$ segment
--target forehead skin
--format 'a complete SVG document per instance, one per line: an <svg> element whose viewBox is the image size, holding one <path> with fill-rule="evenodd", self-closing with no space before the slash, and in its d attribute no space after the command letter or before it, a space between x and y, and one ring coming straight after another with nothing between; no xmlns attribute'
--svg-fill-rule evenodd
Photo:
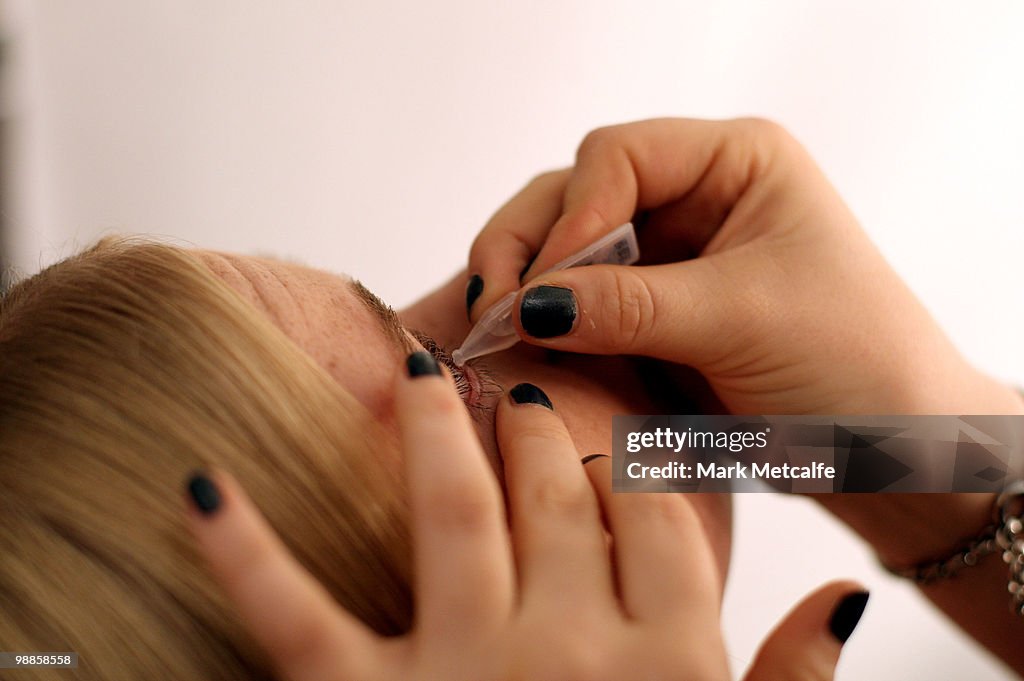
<svg viewBox="0 0 1024 681"><path fill-rule="evenodd" d="M386 338L374 314L352 293L348 279L295 264L266 259L203 251L196 253L207 267L262 312L382 422L389 423L394 421L393 406L389 390L394 372L404 358L404 353L392 339Z"/></svg>

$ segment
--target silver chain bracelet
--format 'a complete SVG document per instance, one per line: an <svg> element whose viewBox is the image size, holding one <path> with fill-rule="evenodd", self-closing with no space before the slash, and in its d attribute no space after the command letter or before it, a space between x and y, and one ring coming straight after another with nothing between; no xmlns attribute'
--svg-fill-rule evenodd
<svg viewBox="0 0 1024 681"><path fill-rule="evenodd" d="M942 560L925 562L911 568L899 569L882 564L892 574L912 580L919 584L928 584L957 575L963 568L973 566L990 554L1001 552L1003 561L1009 566L1008 590L1011 595L1010 608L1014 612L1024 617L1024 513L1021 502L1024 497L1024 480L1012 483L999 495L994 506L993 523L985 527L980 534L950 556Z"/></svg>

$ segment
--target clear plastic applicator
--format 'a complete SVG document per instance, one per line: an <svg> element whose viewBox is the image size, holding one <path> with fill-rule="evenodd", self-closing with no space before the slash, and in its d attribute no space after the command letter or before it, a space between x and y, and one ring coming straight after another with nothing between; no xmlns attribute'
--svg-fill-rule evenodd
<svg viewBox="0 0 1024 681"><path fill-rule="evenodd" d="M509 348L520 340L511 321L513 306L519 291L513 291L502 297L484 313L479 322L472 328L461 346L452 353L452 359L457 366L463 366L467 360ZM631 265L639 259L639 252L633 223L626 223L547 270L543 274L580 266L599 264Z"/></svg>

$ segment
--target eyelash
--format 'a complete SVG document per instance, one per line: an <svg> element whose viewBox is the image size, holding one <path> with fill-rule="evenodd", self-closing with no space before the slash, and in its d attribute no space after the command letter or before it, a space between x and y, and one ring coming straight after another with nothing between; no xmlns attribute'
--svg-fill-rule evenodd
<svg viewBox="0 0 1024 681"><path fill-rule="evenodd" d="M431 337L417 330L410 330L411 335L439 362L446 366L454 379L458 393L469 409L481 409L481 398L502 392L495 382L491 377L490 373L476 363L473 367L475 375L479 384L478 389L478 394L474 395L473 390L464 370L456 365L449 352L441 346Z"/></svg>

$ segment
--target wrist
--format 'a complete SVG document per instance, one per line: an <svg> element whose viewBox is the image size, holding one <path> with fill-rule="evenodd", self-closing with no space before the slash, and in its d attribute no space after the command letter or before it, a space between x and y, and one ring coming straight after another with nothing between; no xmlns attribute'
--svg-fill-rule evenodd
<svg viewBox="0 0 1024 681"><path fill-rule="evenodd" d="M917 494L844 494L816 495L815 500L856 532L869 543L883 564L895 567L908 567L945 556L974 537L991 522L995 495L985 493L951 494L921 493Z"/></svg>
<svg viewBox="0 0 1024 681"><path fill-rule="evenodd" d="M868 542L884 564L894 567L908 567L945 556L973 538L992 521L992 511L996 495L988 493L923 493L919 494L883 494L871 495L849 494L816 495L816 500ZM939 390L931 380L922 380L921 385L934 386L930 390L917 389L910 400L901 403L902 413L976 415L1024 415L1024 399L1019 392L965 365L955 380L947 373L952 389Z"/></svg>

